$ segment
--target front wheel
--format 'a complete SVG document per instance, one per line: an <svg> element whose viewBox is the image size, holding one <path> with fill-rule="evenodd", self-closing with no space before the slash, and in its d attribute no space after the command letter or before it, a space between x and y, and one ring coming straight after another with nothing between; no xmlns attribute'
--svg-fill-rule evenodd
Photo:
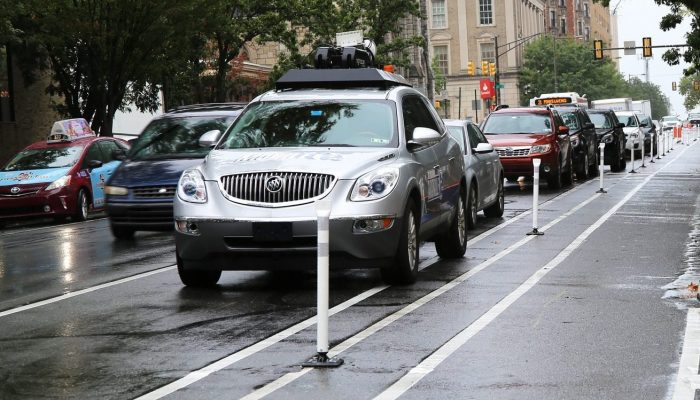
<svg viewBox="0 0 700 400"><path fill-rule="evenodd" d="M547 183L549 188L552 189L557 190L561 188L562 186L562 176L561 167L559 167L556 172L551 172L549 176L547 178Z"/></svg>
<svg viewBox="0 0 700 400"><path fill-rule="evenodd" d="M87 195L84 189L80 189L77 196L76 203L76 210L73 216L73 221L83 221L87 220L88 216L88 212L89 204Z"/></svg>
<svg viewBox="0 0 700 400"><path fill-rule="evenodd" d="M589 158L587 153L585 153L584 156L583 162L580 163L576 173L577 179L583 181L583 180L587 180L589 177Z"/></svg>
<svg viewBox="0 0 700 400"><path fill-rule="evenodd" d="M574 173L573 156L571 152L569 155L569 167L567 171L561 178L562 184L566 186L569 186L573 184L574 176L573 177Z"/></svg>
<svg viewBox="0 0 700 400"><path fill-rule="evenodd" d="M182 283L187 286L194 287L212 287L216 285L221 275L221 270L196 270L186 269L184 261L176 254L176 257L178 273Z"/></svg>
<svg viewBox="0 0 700 400"><path fill-rule="evenodd" d="M491 218L499 218L503 216L504 210L504 206L505 202L504 195L503 179L499 180L498 190L497 197L498 195L497 201L488 207L484 209L484 213L486 217Z"/></svg>
<svg viewBox="0 0 700 400"><path fill-rule="evenodd" d="M620 152L618 151L618 155L615 159L611 160L611 171L614 172L618 172L624 169L623 162L625 161L624 154L619 154Z"/></svg>
<svg viewBox="0 0 700 400"><path fill-rule="evenodd" d="M436 239L435 245L438 256L442 258L459 258L463 256L467 247L467 217L468 211L463 200L463 194L460 194L454 217L451 222L449 230ZM469 192L476 192L473 188Z"/></svg>
<svg viewBox="0 0 700 400"><path fill-rule="evenodd" d="M477 212L478 214L477 205L477 194L475 189L472 184L469 191L469 195L467 201L467 229L472 229L476 227L477 221Z"/></svg>
<svg viewBox="0 0 700 400"><path fill-rule="evenodd" d="M399 242L394 259L393 265L381 269L381 274L384 281L390 284L410 284L416 282L418 270L419 248L418 232L419 228L419 211L413 200L409 200L406 206L402 220Z"/></svg>

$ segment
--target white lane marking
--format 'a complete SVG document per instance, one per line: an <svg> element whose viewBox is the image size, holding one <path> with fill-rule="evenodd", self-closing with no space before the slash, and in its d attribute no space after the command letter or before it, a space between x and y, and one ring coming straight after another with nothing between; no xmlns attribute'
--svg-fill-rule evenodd
<svg viewBox="0 0 700 400"><path fill-rule="evenodd" d="M173 270L177 267L174 265L162 268L139 274L113 281L91 287L68 293L41 301L10 309L0 312L0 317L2 317L24 311L43 306L65 300L74 297L106 288L146 277L160 273Z"/></svg>
<svg viewBox="0 0 700 400"><path fill-rule="evenodd" d="M438 349L383 392L373 399L378 400L396 399L412 387L419 381L430 373L475 335L487 326L510 306L539 282L545 275L556 267L563 261L575 250L596 230L648 183L657 173L677 159L685 152L683 151L673 160L646 178L592 225L585 230L558 255L530 277L514 291L509 294L493 307Z"/></svg>
<svg viewBox="0 0 700 400"><path fill-rule="evenodd" d="M687 320L681 357L673 396L672 400L691 400L695 398L695 391L700 388L700 377L699 373L700 353L700 309L691 307L688 311Z"/></svg>
<svg viewBox="0 0 700 400"><path fill-rule="evenodd" d="M372 325L359 333L341 343L330 350L328 356L334 357L389 325L417 309L461 284L474 275L490 266L502 258L536 237L537 236L526 236L517 242L448 283ZM309 372L315 368L305 368L298 372L287 374L242 398L242 400L249 400L260 399L278 390ZM542 233L601 196L601 194L595 194L590 198L579 204L540 229Z"/></svg>

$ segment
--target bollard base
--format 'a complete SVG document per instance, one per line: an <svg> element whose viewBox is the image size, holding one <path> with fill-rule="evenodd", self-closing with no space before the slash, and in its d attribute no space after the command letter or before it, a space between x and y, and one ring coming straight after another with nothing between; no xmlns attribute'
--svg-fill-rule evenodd
<svg viewBox="0 0 700 400"><path fill-rule="evenodd" d="M602 188L599 189L599 190L594 193L607 193L607 191Z"/></svg>
<svg viewBox="0 0 700 400"><path fill-rule="evenodd" d="M633 168L630 172L629 170L629 173L637 173L637 170L636 172Z"/></svg>
<svg viewBox="0 0 700 400"><path fill-rule="evenodd" d="M340 366L344 363L343 359L337 358L329 358L326 353L317 353L316 355L301 364L301 367L318 368L335 368Z"/></svg>
<svg viewBox="0 0 700 400"><path fill-rule="evenodd" d="M532 231L527 233L526 235L535 235L537 236L544 235L544 232L539 232L537 228L533 228L533 230Z"/></svg>

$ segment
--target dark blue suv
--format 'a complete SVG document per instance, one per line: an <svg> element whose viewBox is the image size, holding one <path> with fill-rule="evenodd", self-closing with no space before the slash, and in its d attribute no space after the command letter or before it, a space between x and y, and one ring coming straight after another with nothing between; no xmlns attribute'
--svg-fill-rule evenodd
<svg viewBox="0 0 700 400"><path fill-rule="evenodd" d="M224 103L194 105L179 107L153 119L133 143L126 159L113 174L105 186L106 200L106 208L112 233L117 239L127 239L133 237L135 231L173 230L173 201L180 176L184 170L201 162L221 135L226 130L246 106L242 103Z"/></svg>

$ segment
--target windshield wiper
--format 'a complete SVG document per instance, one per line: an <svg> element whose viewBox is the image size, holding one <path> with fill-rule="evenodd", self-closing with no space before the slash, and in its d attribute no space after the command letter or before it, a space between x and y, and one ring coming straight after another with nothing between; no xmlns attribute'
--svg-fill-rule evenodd
<svg viewBox="0 0 700 400"><path fill-rule="evenodd" d="M309 144L306 146L311 147L358 147L357 145L345 144L324 144L320 143L322 144Z"/></svg>

